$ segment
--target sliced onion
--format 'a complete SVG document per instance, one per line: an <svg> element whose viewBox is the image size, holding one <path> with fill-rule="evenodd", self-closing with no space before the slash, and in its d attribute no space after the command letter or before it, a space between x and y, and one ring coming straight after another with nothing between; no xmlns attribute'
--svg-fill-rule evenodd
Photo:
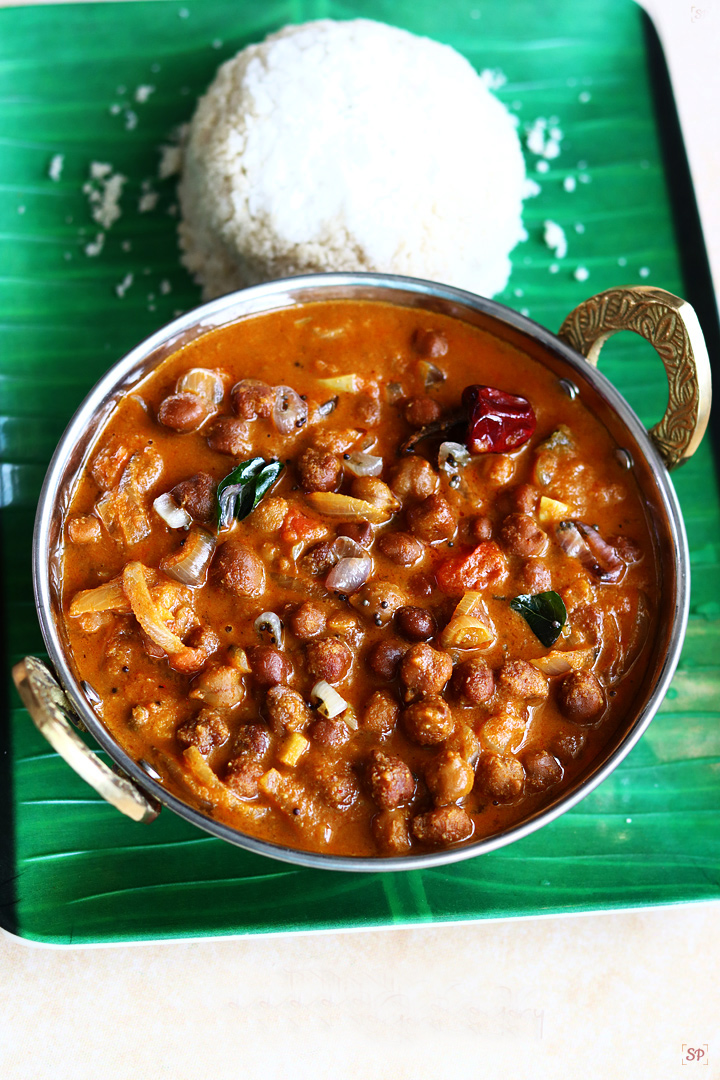
<svg viewBox="0 0 720 1080"><path fill-rule="evenodd" d="M418 363L418 369L424 380L424 384L426 389L446 380L447 375L431 361L423 360Z"/></svg>
<svg viewBox="0 0 720 1080"><path fill-rule="evenodd" d="M462 444L450 441L445 441L440 446L438 456L438 467L448 472L455 472L460 468L467 466L471 462L471 457L466 447Z"/></svg>
<svg viewBox="0 0 720 1080"><path fill-rule="evenodd" d="M208 568L214 553L217 542L216 537L200 526L195 526L190 531L184 544L179 550L161 561L161 569L170 577L186 585L193 587L201 587L205 582Z"/></svg>
<svg viewBox="0 0 720 1080"><path fill-rule="evenodd" d="M403 397L405 396L403 388L401 384L397 382L391 382L386 384L386 397L389 403L395 403Z"/></svg>
<svg viewBox="0 0 720 1080"><path fill-rule="evenodd" d="M353 475L359 477L364 477L368 476L375 477L379 476L382 472L384 463L382 457L376 456L361 452L355 452L349 454L344 460L344 468Z"/></svg>
<svg viewBox="0 0 720 1080"><path fill-rule="evenodd" d="M144 576L146 568L139 562L128 562L124 568L122 578L123 588L137 621L150 639L170 655L180 653L186 648L183 641L167 627L160 617L156 606L153 602Z"/></svg>
<svg viewBox="0 0 720 1080"><path fill-rule="evenodd" d="M618 555L616 550L604 540L598 531L584 522L562 521L556 526L555 533L559 543L565 553L579 560L582 565L600 581L615 583L620 579L625 570L625 564Z"/></svg>
<svg viewBox="0 0 720 1080"><path fill-rule="evenodd" d="M368 556L364 547L350 537L346 536L338 536L332 545L332 549L337 560L348 558L362 558Z"/></svg>
<svg viewBox="0 0 720 1080"><path fill-rule="evenodd" d="M271 611L262 613L254 622L254 628L261 636L267 635L271 644L278 648L282 648L283 627L281 621L276 613Z"/></svg>
<svg viewBox="0 0 720 1080"><path fill-rule="evenodd" d="M188 770L194 778L207 788L211 790L218 788L221 783L219 779L202 755L197 746L192 745L183 750L183 757L186 763Z"/></svg>
<svg viewBox="0 0 720 1080"><path fill-rule="evenodd" d="M312 492L304 497L311 507L324 516L344 521L365 520L375 524L386 522L392 515L392 511L374 505L366 500L332 492Z"/></svg>
<svg viewBox="0 0 720 1080"><path fill-rule="evenodd" d="M219 405L225 395L225 390L222 379L214 371L210 371L206 368L191 368L178 379L176 390L178 394L193 394L200 397L210 405Z"/></svg>
<svg viewBox="0 0 720 1080"><path fill-rule="evenodd" d="M94 511L109 532L115 524L116 520L115 498L112 491L106 491L98 500L94 507Z"/></svg>
<svg viewBox="0 0 720 1080"><path fill-rule="evenodd" d="M118 578L95 588L81 591L73 598L68 612L71 618L78 617L88 613L94 613L108 611L126 612L130 610L130 605L123 591L121 580Z"/></svg>
<svg viewBox="0 0 720 1080"><path fill-rule="evenodd" d="M231 645L228 650L228 657L230 664L238 670L242 674L248 674L252 671L247 655L246 650L237 645Z"/></svg>
<svg viewBox="0 0 720 1080"><path fill-rule="evenodd" d="M169 527L174 529L187 528L192 524L192 518L186 510L178 505L169 493L165 493L156 498L153 503L153 507L158 514L166 523Z"/></svg>
<svg viewBox="0 0 720 1080"><path fill-rule="evenodd" d="M344 712L342 721L350 730L355 731L359 730L359 723L354 709L349 705Z"/></svg>
<svg viewBox="0 0 720 1080"><path fill-rule="evenodd" d="M362 557L356 557L342 558L330 571L325 581L326 589L349 595L355 592L363 586L372 572L373 562L370 556L364 553Z"/></svg>
<svg viewBox="0 0 720 1080"><path fill-rule="evenodd" d="M339 400L338 396L336 396L318 406L318 412L323 418L331 414L337 406Z"/></svg>
<svg viewBox="0 0 720 1080"><path fill-rule="evenodd" d="M483 649L496 640L494 632L482 619L469 616L458 616L452 618L442 632L440 642L444 649L456 648L461 649Z"/></svg>
<svg viewBox="0 0 720 1080"><path fill-rule="evenodd" d="M626 568L625 564L618 554L616 549L603 538L597 529L582 522L576 522L577 527L584 538L590 550L595 557L601 569L601 577L603 581L616 582L621 578Z"/></svg>
<svg viewBox="0 0 720 1080"><path fill-rule="evenodd" d="M591 556L589 549L574 522L570 521L562 521L556 527L555 533L559 543L564 552L571 557L580 559L584 565ZM593 565L596 565L593 559Z"/></svg>
<svg viewBox="0 0 720 1080"><path fill-rule="evenodd" d="M545 656L530 661L531 664L550 677L567 673L573 670L586 670L592 667L597 655L595 648L569 651L552 651Z"/></svg>
<svg viewBox="0 0 720 1080"><path fill-rule="evenodd" d="M372 432L367 432L363 438L358 451L366 453L373 449L377 442L377 435Z"/></svg>
<svg viewBox="0 0 720 1080"><path fill-rule="evenodd" d="M470 590L465 592L457 605L449 622L441 633L440 642L444 648L473 649L483 649L493 642L496 636L495 628L489 615L481 591Z"/></svg>
<svg viewBox="0 0 720 1080"><path fill-rule="evenodd" d="M70 605L69 612L70 617L77 617L84 614L111 611L122 613L129 612L131 608L123 587L122 577L118 577L92 589L84 590L76 594ZM157 583L158 575L156 571L146 567L144 571L146 580L149 586L153 586Z"/></svg>
<svg viewBox="0 0 720 1080"><path fill-rule="evenodd" d="M295 390L287 386L282 385L275 387L275 401L272 416L276 429L285 435L297 428L301 428L307 422L308 412L308 407Z"/></svg>
<svg viewBox="0 0 720 1080"><path fill-rule="evenodd" d="M482 592L475 590L469 590L464 592L453 613L453 617L462 616L483 617L487 616L487 611Z"/></svg>
<svg viewBox="0 0 720 1080"><path fill-rule="evenodd" d="M354 497L365 501L381 511L386 511L388 519L396 511L400 509L400 503L388 485L375 477L359 477L353 482L351 490Z"/></svg>
<svg viewBox="0 0 720 1080"><path fill-rule="evenodd" d="M310 694L311 700L316 701L318 711L327 718L331 719L339 715L347 709L348 704L334 688L329 683L324 680L320 680L312 688Z"/></svg>

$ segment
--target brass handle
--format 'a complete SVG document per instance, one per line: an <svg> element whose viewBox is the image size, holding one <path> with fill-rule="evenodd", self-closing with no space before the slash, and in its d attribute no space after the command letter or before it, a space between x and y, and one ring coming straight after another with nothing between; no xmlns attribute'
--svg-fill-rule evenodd
<svg viewBox="0 0 720 1080"><path fill-rule="evenodd" d="M596 366L602 346L611 335L622 330L629 330L639 334L651 343L663 361L669 384L669 399L666 411L661 421L649 430L669 471L690 459L700 444L708 423L711 403L711 373L708 353L696 314L691 305L669 292L648 286L635 286L611 289L592 297L575 308L563 322L558 335Z"/></svg>
<svg viewBox="0 0 720 1080"><path fill-rule="evenodd" d="M116 774L86 746L69 722L74 715L65 694L46 665L35 657L27 657L12 668L12 675L19 694L36 727L68 765L110 804L122 813L138 822L149 822L157 818L161 805L146 795L128 778Z"/></svg>

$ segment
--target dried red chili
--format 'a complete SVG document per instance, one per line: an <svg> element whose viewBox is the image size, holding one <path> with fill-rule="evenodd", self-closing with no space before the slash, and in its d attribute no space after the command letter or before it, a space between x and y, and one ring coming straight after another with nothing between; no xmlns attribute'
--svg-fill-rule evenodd
<svg viewBox="0 0 720 1080"><path fill-rule="evenodd" d="M535 432L536 420L531 404L526 399L495 388L481 385L472 385L463 390L462 403L470 409L470 420L466 441L467 448L472 454L499 453L515 449L524 444Z"/></svg>

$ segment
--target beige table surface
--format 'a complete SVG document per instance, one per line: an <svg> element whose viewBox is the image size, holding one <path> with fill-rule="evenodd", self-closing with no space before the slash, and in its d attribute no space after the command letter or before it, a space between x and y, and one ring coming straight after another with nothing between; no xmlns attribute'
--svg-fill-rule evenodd
<svg viewBox="0 0 720 1080"><path fill-rule="evenodd" d="M30 946L0 934L0 1080L208 1080L364 1078L370 1080L591 1078L720 1079L720 902L642 911L437 928L86 949L53 949ZM720 271L720 0L644 0L660 31L670 67L717 287ZM688 1061L686 1047L708 1049L705 1057Z"/></svg>

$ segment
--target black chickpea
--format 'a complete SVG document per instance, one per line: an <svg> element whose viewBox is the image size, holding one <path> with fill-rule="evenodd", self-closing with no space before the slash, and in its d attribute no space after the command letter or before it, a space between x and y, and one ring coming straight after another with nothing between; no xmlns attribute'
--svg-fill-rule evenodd
<svg viewBox="0 0 720 1080"><path fill-rule="evenodd" d="M591 724L600 716L605 707L605 699L602 687L598 679L591 671L573 671L566 675L563 679L558 692L558 705L563 714L570 720L580 724Z"/></svg>
<svg viewBox="0 0 720 1080"><path fill-rule="evenodd" d="M244 379L235 384L231 391L231 400L234 411L243 420L254 420L259 417L266 418L271 415L275 399L274 389L267 383L261 380L251 379Z"/></svg>
<svg viewBox="0 0 720 1080"><path fill-rule="evenodd" d="M473 786L475 777L474 768L458 753L449 749L443 749L430 762L425 771L425 782L438 805L445 805L456 802L469 794Z"/></svg>
<svg viewBox="0 0 720 1080"><path fill-rule="evenodd" d="M400 669L400 677L407 689L423 695L435 695L441 692L452 675L452 661L449 654L434 649L426 643L418 643L410 648L403 657Z"/></svg>
<svg viewBox="0 0 720 1080"><path fill-rule="evenodd" d="M530 793L543 791L559 783L563 777L563 768L557 759L548 750L537 749L526 751L522 756L521 760L526 773L525 790Z"/></svg>
<svg viewBox="0 0 720 1080"><path fill-rule="evenodd" d="M408 399L405 405L403 411L406 422L413 428L422 428L438 419L442 413L438 402L426 395Z"/></svg>
<svg viewBox="0 0 720 1080"><path fill-rule="evenodd" d="M259 645L248 650L248 656L254 680L260 686L273 686L286 683L291 678L293 669L289 658L274 646L264 645Z"/></svg>
<svg viewBox="0 0 720 1080"><path fill-rule="evenodd" d="M421 356L437 358L446 355L448 351L448 342L444 335L439 331L430 329L418 329L413 335L412 340L412 344L416 352Z"/></svg>
<svg viewBox="0 0 720 1080"><path fill-rule="evenodd" d="M368 656L368 664L372 672L380 678L390 682L397 674L400 663L407 650L407 646L393 640L386 641L384 640L377 643L371 650Z"/></svg>
<svg viewBox="0 0 720 1080"><path fill-rule="evenodd" d="M452 687L456 694L473 704L480 704L489 700L493 695L495 688L495 680L494 673L485 659L481 657L475 657L458 664L454 670L452 678Z"/></svg>
<svg viewBox="0 0 720 1080"><path fill-rule="evenodd" d="M415 642L424 642L429 640L435 635L437 628L435 619L431 612L424 608L408 605L398 609L395 614L395 623L398 630L406 639Z"/></svg>
<svg viewBox="0 0 720 1080"><path fill-rule="evenodd" d="M400 531L386 533L378 539L378 546L381 552L394 563L404 566L412 566L422 557L424 550L423 544L416 538L407 533Z"/></svg>
<svg viewBox="0 0 720 1080"><path fill-rule="evenodd" d="M402 714L402 720L406 732L411 739L421 745L432 745L444 742L452 733L455 726L453 714L446 702L439 698L429 698L423 701L415 703L404 710Z"/></svg>
<svg viewBox="0 0 720 1080"><path fill-rule="evenodd" d="M352 665L353 655L348 646L341 640L334 638L329 638L309 644L306 648L306 655L309 672L317 679L324 680L332 684L341 682L347 675Z"/></svg>
<svg viewBox="0 0 720 1080"><path fill-rule="evenodd" d="M196 395L188 393L177 393L165 398L158 409L157 416L158 421L165 426L179 433L187 433L197 430L207 417L208 409L203 399Z"/></svg>
<svg viewBox="0 0 720 1080"><path fill-rule="evenodd" d="M456 521L452 509L446 499L442 495L433 494L409 510L407 516L410 531L416 536L428 543L435 543L452 538L456 530Z"/></svg>
<svg viewBox="0 0 720 1080"><path fill-rule="evenodd" d="M251 445L248 424L244 421L230 416L222 416L213 420L204 432L207 438L208 445L214 452L236 457L240 457L250 452Z"/></svg>

